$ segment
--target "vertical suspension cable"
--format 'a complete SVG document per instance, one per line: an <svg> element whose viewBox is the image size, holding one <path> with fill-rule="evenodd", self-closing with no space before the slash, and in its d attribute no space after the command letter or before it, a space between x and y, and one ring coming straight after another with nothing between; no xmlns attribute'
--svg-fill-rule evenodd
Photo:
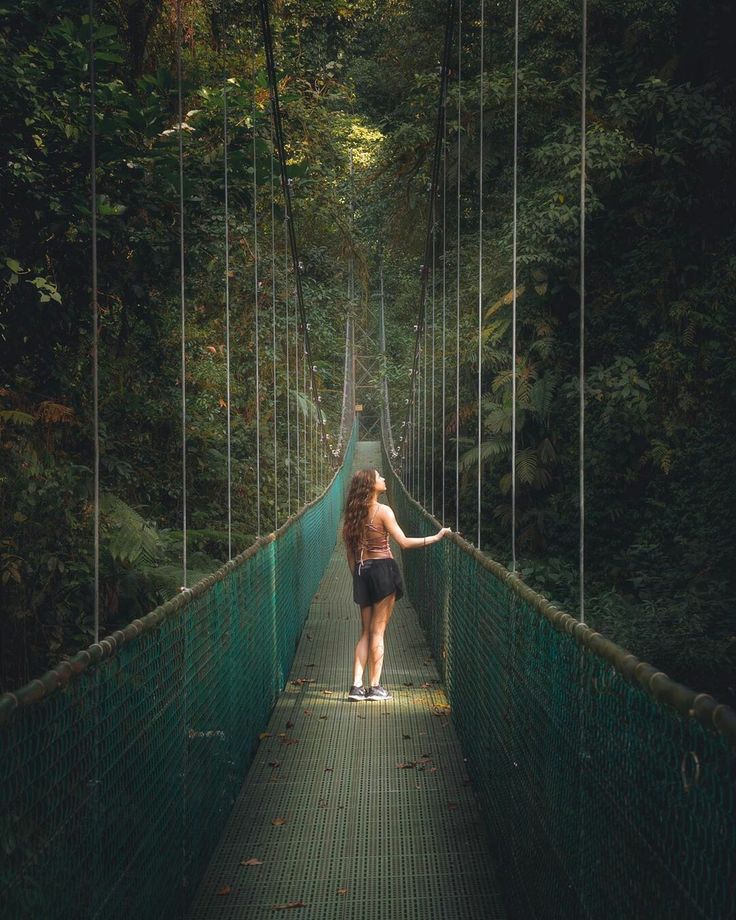
<svg viewBox="0 0 736 920"><path fill-rule="evenodd" d="M322 469L321 465L322 461L321 438L320 428L321 414L320 396L316 393L315 398L315 402L317 413L315 420L314 445L315 457L315 471L317 487L315 495L319 495L321 490L321 475Z"/></svg>
<svg viewBox="0 0 736 920"><path fill-rule="evenodd" d="M253 208L254 304L255 367L256 428L256 502L257 536L261 536L261 487L260 464L260 363L259 340L259 290L260 284L259 275L258 240L258 211L257 207L258 185L257 162L256 127L257 110L255 89L256 85L256 57L255 34L253 34L253 67L252 148L253 176Z"/></svg>
<svg viewBox="0 0 736 920"><path fill-rule="evenodd" d="M461 165L462 131L461 125L462 105L462 0L458 0L458 88L457 111L457 181L456 204L456 315L455 344L456 348L455 359L455 531L459 533L459 453L460 431L460 293L461 271Z"/></svg>
<svg viewBox="0 0 736 920"><path fill-rule="evenodd" d="M229 142L228 123L227 88L227 72L225 68L223 83L223 140L224 162L224 222L225 226L224 245L225 269L225 342L226 364L226 403L227 473L227 513L228 535L228 559L232 560L232 456L231 433L231 360L230 337L230 290L229 281L230 273L229 250L229 181L228 146Z"/></svg>
<svg viewBox="0 0 736 920"><path fill-rule="evenodd" d="M262 29L266 66L272 110L281 179L288 222L288 232L296 283L296 297L302 322L306 356L309 363L310 389L316 402L319 391L316 376L316 365L312 362L309 335L309 328L303 295L303 288L301 276L302 268L299 258L295 227L292 210L290 184L287 174L286 151L280 110L278 84L273 47L273 39L271 30L268 0L259 0L258 8ZM318 413L317 418L324 442L327 435L322 414Z"/></svg>
<svg viewBox="0 0 736 920"><path fill-rule="evenodd" d="M442 124L442 115L447 87L447 80L454 23L454 8L456 0L447 0L447 7L443 53L441 71L440 89L435 130L435 141L430 183L428 187L428 216L421 274L418 320L415 326L415 344L412 365L413 371L417 371L417 364L420 359L421 343L425 328L425 321L428 268L431 257L431 228L432 205L437 195L441 154ZM411 409L411 401L407 406L407 417ZM412 390L412 400L415 394Z"/></svg>
<svg viewBox="0 0 736 920"><path fill-rule="evenodd" d="M511 430L512 446L511 469L512 482L511 491L512 508L511 515L511 544L512 554L511 571L516 572L516 488L517 416L516 406L517 400L517 254L518 232L518 75L519 53L519 0L515 0L514 11L514 47L513 160L512 275L512 423Z"/></svg>
<svg viewBox="0 0 736 920"><path fill-rule="evenodd" d="M301 458L300 403L299 395L300 371L299 351L300 347L299 331L298 308L295 299L294 326L294 348L295 380L295 432L296 454L297 494L297 506L301 507L302 501L301 478Z"/></svg>
<svg viewBox="0 0 736 920"><path fill-rule="evenodd" d="M90 78L90 188L91 210L91 289L92 337L93 415L93 431L94 457L93 462L94 526L94 611L94 642L99 643L100 625L100 445L99 426L99 337L98 280L96 178L97 159L96 150L96 122L95 7L94 0L89 1L90 54L89 58Z"/></svg>
<svg viewBox="0 0 736 920"><path fill-rule="evenodd" d="M587 95L587 0L582 0L582 45L581 90L581 166L580 189L580 322L579 345L579 478L580 512L579 579L579 621L585 623L585 588L584 584L585 568L585 475L584 458L585 436L585 235L587 158L586 117Z"/></svg>
<svg viewBox="0 0 736 920"><path fill-rule="evenodd" d="M427 482L428 460L428 346L428 325L425 321L423 333L424 344L423 351L423 359L424 359L422 380L423 394L423 440L422 463L422 482L423 496L422 503L425 508L427 504Z"/></svg>
<svg viewBox="0 0 736 920"><path fill-rule="evenodd" d="M432 321L431 344L431 404L430 417L431 421L430 476L430 511L434 517L435 472L435 420L436 416L435 395L436 386L435 375L436 351L435 345L436 315L436 204L433 200L432 259Z"/></svg>
<svg viewBox="0 0 736 920"><path fill-rule="evenodd" d="M304 421L303 432L304 481L304 490L305 502L309 501L311 497L309 466L311 455L309 449L309 438L311 426L309 418L310 413L311 397L307 397L307 355L302 343L300 341L300 346L302 350L302 370L303 374L302 385L302 390L307 408Z"/></svg>
<svg viewBox="0 0 736 920"><path fill-rule="evenodd" d="M416 470L417 480L416 499L420 502L422 479L423 441L422 443L423 429L422 393L423 379L422 369L423 353L422 344L420 344L418 368L418 372L416 380L417 394L416 398L417 402L416 427L417 438L416 439L417 452L416 457Z"/></svg>
<svg viewBox="0 0 736 920"><path fill-rule="evenodd" d="M96 79L95 0L89 0L89 68L90 90L90 182L91 226L91 282L92 342L94 477L94 599L94 642L99 644L100 636L100 443L99 428L99 333L97 225L97 194L96 171L97 166L96 135ZM96 668L94 673L93 716L94 720L92 777L88 782L91 801L90 813L93 817L94 837L92 841L93 863L92 867L93 879L99 872L98 858L100 849L100 804L101 792L100 769L101 736L100 727L100 670Z"/></svg>
<svg viewBox="0 0 736 920"><path fill-rule="evenodd" d="M289 312L289 268L288 245L288 232L286 222L284 220L284 292L285 306L284 310L285 330L286 388L285 386L286 404L287 446L287 491L288 495L287 502L287 516L291 517L291 499L292 493L291 470L292 465L291 454L291 423L290 376L290 359L289 336L290 321Z"/></svg>
<svg viewBox="0 0 736 920"><path fill-rule="evenodd" d="M420 499L421 477L422 441L422 415L421 396L422 374L422 353L420 344L418 370L416 381L416 394L415 423L414 427L415 437L416 465L416 490L415 497L418 502Z"/></svg>
<svg viewBox="0 0 736 920"><path fill-rule="evenodd" d="M379 256L379 299L380 303L379 324L379 350L381 357L380 368L381 386L382 433L388 449L392 468L397 454L390 419L387 374L386 339L385 328L385 304L384 287L383 256L382 251Z"/></svg>
<svg viewBox="0 0 736 920"><path fill-rule="evenodd" d="M319 459L320 495L325 485L325 463L327 459L326 451L327 449L327 435L318 428L317 431L317 442L319 451L318 456ZM322 397L318 394L318 408L320 421L324 421L322 409Z"/></svg>
<svg viewBox="0 0 736 920"><path fill-rule="evenodd" d="M479 137L479 244L477 332L478 336L477 359L478 364L477 381L478 418L477 427L477 547L481 550L481 494L482 472L481 452L482 438L482 308L483 286L483 218L484 214L483 201L484 147L484 45L485 37L484 0L480 1L480 73L479 104L480 108Z"/></svg>
<svg viewBox="0 0 736 920"><path fill-rule="evenodd" d="M317 427L319 416L319 407L317 404L317 395L314 391L314 386L310 378L309 385L309 391L312 395L312 404L314 407L314 427L311 432L312 438L312 483L314 490L313 498L316 498L319 493L319 467L317 461ZM314 367L311 367L312 373L314 373Z"/></svg>
<svg viewBox="0 0 736 920"><path fill-rule="evenodd" d="M274 160L273 153L274 133L272 120L270 132L271 137L270 178L271 206L271 256L272 278L272 401L274 472L274 531L278 529L278 456L277 433L277 384L276 361L276 259L275 236L275 207L274 184Z"/></svg>
<svg viewBox="0 0 736 920"><path fill-rule="evenodd" d="M315 420L315 436L314 440L315 458L316 482L317 484L316 495L319 495L321 491L322 461L321 441L318 422L321 417L321 408L318 401L317 408L318 417Z"/></svg>
<svg viewBox="0 0 736 920"><path fill-rule="evenodd" d="M405 434L404 434L406 453L406 485L409 493L413 495L412 487L413 463L413 445L412 428L413 408L409 402L409 413L405 421Z"/></svg>
<svg viewBox="0 0 736 920"><path fill-rule="evenodd" d="M447 255L446 240L447 224L446 220L447 198L447 99L443 114L443 187L442 210L442 352L441 390L442 394L441 407L442 450L441 455L441 522L444 526L446 519L446 356L446 326L447 284L446 261Z"/></svg>
<svg viewBox="0 0 736 920"><path fill-rule="evenodd" d="M308 435L307 455L308 459L309 483L309 491L310 501L315 497L314 448L313 438L315 417L314 392L311 381L311 373L308 378L308 383L305 379L305 387L308 387L310 412L308 429L304 432ZM304 358L305 362L304 367L306 370L306 362L308 358L305 350ZM311 365L309 369L311 372Z"/></svg>
<svg viewBox="0 0 736 920"><path fill-rule="evenodd" d="M302 344L302 370L303 374L302 387L305 403L307 410L304 421L303 432L304 483L304 495L307 502L311 500L311 478L310 469L311 453L309 448L309 444L311 432L311 411L310 407L311 403L311 398L308 394L307 383L307 357Z"/></svg>
<svg viewBox="0 0 736 920"><path fill-rule="evenodd" d="M421 379L421 368L414 387L415 394L414 403L412 410L412 429L414 433L414 489L413 494L415 499L419 502L419 466L421 459L421 426L422 410L420 385Z"/></svg>
<svg viewBox="0 0 736 920"><path fill-rule="evenodd" d="M417 501L421 501L421 486L422 480L421 476L422 460L422 436L423 432L422 421L423 418L421 396L422 398L422 364L423 354L421 342L420 343L418 357L418 369L416 381L416 398L417 402L416 421L416 490L415 497Z"/></svg>
<svg viewBox="0 0 736 920"><path fill-rule="evenodd" d="M410 406L410 417L411 447L410 484L410 494L415 497L416 493L416 441L415 432L416 408L413 399ZM412 386L413 389L413 381Z"/></svg>
<svg viewBox="0 0 736 920"><path fill-rule="evenodd" d="M184 180L183 157L183 111L182 88L182 39L181 0L176 0L177 69L178 115L179 203L180 296L181 310L181 367L182 423L182 564L183 575L182 586L185 590L188 586L187 553L187 442L186 433L187 413L186 390L186 322L184 242ZM180 799L182 811L181 817L182 827L186 828L188 820L187 799L188 748L185 743L183 750L180 776L182 784ZM188 729L188 686L185 681L183 687L180 730L184 738ZM182 880L185 875L187 863L187 841L184 833L181 842L181 866ZM183 638L183 659L186 672L187 658L187 639L185 630Z"/></svg>
<svg viewBox="0 0 736 920"><path fill-rule="evenodd" d="M186 435L187 413L186 390L186 322L184 240L184 181L183 158L183 126L182 75L182 43L181 0L176 0L177 69L178 118L179 212L180 293L181 341L181 370L182 434L182 504L183 530L182 553L183 587L187 587L187 441Z"/></svg>

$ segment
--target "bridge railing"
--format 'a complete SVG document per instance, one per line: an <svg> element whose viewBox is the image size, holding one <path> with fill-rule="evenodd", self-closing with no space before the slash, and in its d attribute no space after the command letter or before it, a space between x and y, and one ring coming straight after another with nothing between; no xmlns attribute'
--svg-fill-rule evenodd
<svg viewBox="0 0 736 920"><path fill-rule="evenodd" d="M693 692L559 610L459 537L454 536L421 552L405 554L407 591L423 622L447 690L453 715L505 887L510 917L562 920L649 917L725 920L736 913L736 713L707 695ZM405 531L429 535L440 526L406 491L395 473L389 483L391 502ZM383 468L392 470L386 455Z"/></svg>
<svg viewBox="0 0 736 920"><path fill-rule="evenodd" d="M0 697L0 915L17 920L79 920L83 918L170 918L182 916L221 832L278 692L283 688L309 606L334 547L356 436L354 425L339 469L324 494L221 569L144 617L92 646L17 692Z"/></svg>

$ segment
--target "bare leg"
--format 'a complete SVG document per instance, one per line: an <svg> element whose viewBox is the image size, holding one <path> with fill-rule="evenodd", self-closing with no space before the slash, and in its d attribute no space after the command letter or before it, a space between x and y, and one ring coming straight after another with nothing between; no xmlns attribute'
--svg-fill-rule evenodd
<svg viewBox="0 0 736 920"><path fill-rule="evenodd" d="M380 684L384 654L384 634L393 610L396 596L392 594L373 605L370 621L369 650L371 677L371 686L376 686Z"/></svg>
<svg viewBox="0 0 736 920"><path fill-rule="evenodd" d="M364 673L367 665L369 651L370 631L371 616L373 608L370 606L365 607L361 607L361 612L362 632L355 649L353 685L358 687L362 686Z"/></svg>

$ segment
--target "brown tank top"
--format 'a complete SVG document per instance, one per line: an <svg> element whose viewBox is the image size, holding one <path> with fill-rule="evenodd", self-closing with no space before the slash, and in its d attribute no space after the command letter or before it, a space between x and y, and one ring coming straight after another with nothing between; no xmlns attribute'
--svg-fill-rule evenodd
<svg viewBox="0 0 736 920"><path fill-rule="evenodd" d="M389 535L382 523L374 524L373 522L377 513L378 509L377 507L373 515L364 532L363 540L361 544L361 552L360 561L361 563L368 559L393 558L389 543Z"/></svg>

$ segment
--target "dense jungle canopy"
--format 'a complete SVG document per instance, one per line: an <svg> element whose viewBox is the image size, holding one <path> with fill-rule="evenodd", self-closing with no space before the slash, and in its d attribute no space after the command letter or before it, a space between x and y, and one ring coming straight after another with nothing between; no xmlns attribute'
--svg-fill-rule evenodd
<svg viewBox="0 0 736 920"><path fill-rule="evenodd" d="M96 4L95 34L103 625L107 632L144 613L179 587L182 522L180 382L179 137L184 161L190 583L227 559L223 89L227 98L229 202L234 551L245 549L257 535L256 501L266 533L326 484L327 470L283 461L294 426L310 427L321 409L285 375L287 330L296 328L260 26L254 7L246 2L182 0L183 125L178 124L176 4L171 0L112 0ZM587 617L590 624L676 678L733 702L736 667L736 574L733 527L736 516L736 197L733 177L736 9L725 0L590 0L588 30L586 312ZM0 501L1 689L8 690L90 641L93 593L89 19L85 3L12 0L0 9ZM389 388L395 425L404 415L417 314L446 4L424 0L276 0L271 15L313 357L329 429L336 431L342 391L345 317L349 308L375 331L379 259L384 270ZM577 602L580 99L580 8L560 0L521 3L519 58L517 531L520 573L532 586L574 614ZM483 156L480 161L480 4L465 0L451 55L434 280L429 297L438 391L441 366L454 374L456 303L460 304L460 427L455 424L454 388L444 415L437 397L435 452L447 444L446 495L454 526L455 442L460 442L460 531L476 533L477 303L482 303L482 548L506 565L509 560L513 134L513 3L485 2ZM483 187L483 286L478 290L480 179ZM255 391L256 254L261 392ZM436 461L434 488L436 513L443 476ZM446 358L439 351L444 314Z"/></svg>

